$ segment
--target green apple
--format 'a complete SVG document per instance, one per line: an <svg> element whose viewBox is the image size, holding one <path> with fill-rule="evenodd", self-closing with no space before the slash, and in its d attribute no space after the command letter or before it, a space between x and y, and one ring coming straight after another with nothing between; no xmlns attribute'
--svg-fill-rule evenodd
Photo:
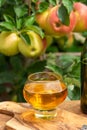
<svg viewBox="0 0 87 130"><path fill-rule="evenodd" d="M0 52L5 55L7 56L11 56L15 55L19 52L18 48L18 44L19 38L16 33L12 32L3 32L1 33L0 34Z"/></svg>
<svg viewBox="0 0 87 130"><path fill-rule="evenodd" d="M24 55L26 57L36 57L42 54L43 50L43 42L41 38L38 34L33 31L28 31L27 34L28 34L30 39L30 43L28 44L26 43L20 38L18 46L20 53Z"/></svg>

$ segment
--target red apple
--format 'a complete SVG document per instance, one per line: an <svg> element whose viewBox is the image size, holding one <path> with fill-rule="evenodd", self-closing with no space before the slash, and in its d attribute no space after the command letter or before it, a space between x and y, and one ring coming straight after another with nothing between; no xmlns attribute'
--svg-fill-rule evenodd
<svg viewBox="0 0 87 130"><path fill-rule="evenodd" d="M70 22L69 26L67 26L63 24L62 23L58 17L57 12L59 7L57 6L53 6L55 7L50 7L49 9L44 12L37 15L36 16L36 20L40 27L44 30L47 35L51 35L56 37L57 36L58 37L59 35L59 37L67 34L73 31L74 28L76 24L76 16L73 10L70 14Z"/></svg>
<svg viewBox="0 0 87 130"><path fill-rule="evenodd" d="M41 28L45 30L47 27L46 19L47 19L50 9L49 7L48 9L41 13L37 13L36 16L36 21L39 25Z"/></svg>
<svg viewBox="0 0 87 130"><path fill-rule="evenodd" d="M76 25L74 29L74 32L82 32L87 30L87 6L84 4L80 2L75 2L73 7L74 7L76 18L76 22L77 20Z"/></svg>
<svg viewBox="0 0 87 130"><path fill-rule="evenodd" d="M55 36L62 36L68 34L73 31L74 28L76 24L76 17L74 12L72 11L70 14L70 18L69 16L70 22L69 26L67 26L63 24L62 23L58 17L58 13L57 15L58 10L58 6L54 6L49 12L47 19L47 23L46 21L47 25L46 23L47 28L44 30L49 34L51 34Z"/></svg>

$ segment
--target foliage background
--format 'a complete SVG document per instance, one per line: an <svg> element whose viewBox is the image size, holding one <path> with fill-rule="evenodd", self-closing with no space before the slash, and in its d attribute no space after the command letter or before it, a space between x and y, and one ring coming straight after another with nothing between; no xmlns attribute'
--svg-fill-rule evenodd
<svg viewBox="0 0 87 130"><path fill-rule="evenodd" d="M7 100L11 100L20 102L24 101L23 95L22 93L23 87L28 75L33 72L45 71L51 71L56 73L62 76L63 80L64 80L68 87L68 98L71 100L75 100L80 99L80 55L79 53L81 52L83 45L79 39L79 41L75 39L73 45L69 48L63 48L63 46L59 47L58 44L54 38L53 42L46 51L44 56L32 59L30 58L26 58L19 54L15 56L10 57L0 54L0 101ZM14 14L13 6L18 6L20 9L20 5L23 5L25 1L23 0L0 0L0 21L3 21L3 14L8 14L14 17L15 17L15 12ZM78 1L87 4L87 0L74 0L75 2ZM65 52L71 52L71 54L69 57L67 53L65 55ZM87 33L86 31L83 35L85 36ZM37 1L33 0L33 3ZM78 56L77 54L78 51ZM54 0L50 0L52 1ZM26 6L28 6L27 4ZM32 6L33 8L33 5Z"/></svg>

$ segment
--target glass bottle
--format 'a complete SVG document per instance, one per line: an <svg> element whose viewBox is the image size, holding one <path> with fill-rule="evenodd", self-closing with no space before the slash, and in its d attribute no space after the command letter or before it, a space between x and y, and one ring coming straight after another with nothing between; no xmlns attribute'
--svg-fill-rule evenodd
<svg viewBox="0 0 87 130"><path fill-rule="evenodd" d="M87 114L87 37L84 43L83 49L81 55L81 109L83 113Z"/></svg>

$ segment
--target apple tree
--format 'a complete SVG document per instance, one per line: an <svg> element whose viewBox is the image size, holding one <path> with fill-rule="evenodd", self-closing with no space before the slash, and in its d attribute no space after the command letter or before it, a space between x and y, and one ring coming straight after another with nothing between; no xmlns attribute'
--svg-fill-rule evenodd
<svg viewBox="0 0 87 130"><path fill-rule="evenodd" d="M75 37L79 34L81 39L83 39L83 42L87 34L87 14L85 13L87 9L87 5L86 7L87 1L85 0L73 0L75 1L69 0L16 0L0 0L0 62L0 76L0 93L3 97L3 95L8 93L8 96L9 94L11 100L19 101L23 101L22 92L23 86L26 80L27 76L31 73L39 71L48 70L59 73L64 77L67 83L69 81L78 86L79 86L79 70L76 69L79 64L79 58L75 57L71 57L69 60L67 57L60 57L59 62L55 63L55 60L56 54L53 58L52 55L47 58L41 57L44 53L49 54L49 52L53 52L53 50L58 53L57 46L63 50L72 46L73 41ZM65 77L67 73L68 71L69 77L67 78ZM77 52L78 47L74 48ZM73 81L72 78L71 73L73 73ZM61 66L62 68L63 66L63 72L62 70ZM79 88L77 87L76 91ZM52 47L55 45L53 49ZM68 81L66 80L69 79Z"/></svg>

